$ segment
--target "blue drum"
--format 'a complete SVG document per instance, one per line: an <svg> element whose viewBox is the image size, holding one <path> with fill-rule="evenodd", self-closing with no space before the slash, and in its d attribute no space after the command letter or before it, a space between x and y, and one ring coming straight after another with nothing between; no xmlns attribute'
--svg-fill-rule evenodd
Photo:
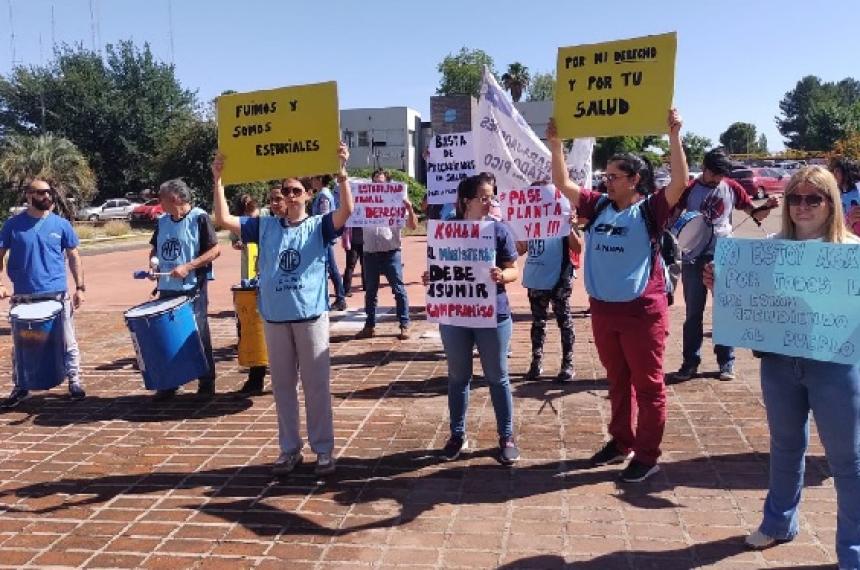
<svg viewBox="0 0 860 570"><path fill-rule="evenodd" d="M151 301L129 309L124 315L130 333L145 387L150 390L163 390L174 389L205 374L209 369L206 359L203 344L196 323L193 310L193 299L185 296L180 296Z"/></svg>
<svg viewBox="0 0 860 570"><path fill-rule="evenodd" d="M713 227L702 215L700 211L687 211L679 217L671 229L671 233L676 236L681 253L682 263L693 263L709 249L714 237Z"/></svg>
<svg viewBox="0 0 860 570"><path fill-rule="evenodd" d="M20 304L10 309L10 316L14 350L14 364L17 385L28 390L45 390L50 389L62 383L65 374L64 357L65 348L64 335L64 315L62 303L52 300Z"/></svg>

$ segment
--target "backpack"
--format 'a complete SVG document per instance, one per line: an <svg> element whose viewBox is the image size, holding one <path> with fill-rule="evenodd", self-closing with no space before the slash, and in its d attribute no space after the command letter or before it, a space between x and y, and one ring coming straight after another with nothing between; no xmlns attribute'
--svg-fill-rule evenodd
<svg viewBox="0 0 860 570"><path fill-rule="evenodd" d="M649 236L651 236L652 251L659 253L658 258L663 266L666 295L670 306L674 304L674 295L681 272L681 251L677 239L668 229L664 229L657 238L653 237L656 232L656 223L647 199L640 201L640 206ZM583 233L587 233L599 216L611 203L608 197L602 195L595 206L594 214L588 221L583 229Z"/></svg>

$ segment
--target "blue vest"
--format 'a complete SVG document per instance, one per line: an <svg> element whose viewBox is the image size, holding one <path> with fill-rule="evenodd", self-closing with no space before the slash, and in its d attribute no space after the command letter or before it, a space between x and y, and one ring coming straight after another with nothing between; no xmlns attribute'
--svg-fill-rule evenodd
<svg viewBox="0 0 860 570"><path fill-rule="evenodd" d="M271 322L296 321L316 317L328 310L326 271L326 244L323 240L322 229L323 216L310 216L298 225L284 227L278 217L263 217L259 219L259 255L258 259L259 311L264 320Z"/></svg>
<svg viewBox="0 0 860 570"><path fill-rule="evenodd" d="M651 272L653 251L651 241L639 202L622 211L617 211L613 205L604 208L587 232L584 263L585 269L585 287L589 295L598 300L609 302L627 302L640 297L647 285Z"/></svg>
<svg viewBox="0 0 860 570"><path fill-rule="evenodd" d="M159 273L168 273L178 266L189 262L198 256L200 248L200 237L198 229L198 219L200 215L205 213L202 209L194 207L181 221L174 221L168 213L158 218L158 231L156 249L156 254L159 260ZM158 291L192 291L197 285L197 271L192 271L182 280L166 276L159 277L158 286Z"/></svg>
<svg viewBox="0 0 860 570"><path fill-rule="evenodd" d="M563 256L567 254L563 237L528 240L528 256L525 264L522 283L527 289L544 290L552 290L558 282L561 275L561 270L563 262Z"/></svg>

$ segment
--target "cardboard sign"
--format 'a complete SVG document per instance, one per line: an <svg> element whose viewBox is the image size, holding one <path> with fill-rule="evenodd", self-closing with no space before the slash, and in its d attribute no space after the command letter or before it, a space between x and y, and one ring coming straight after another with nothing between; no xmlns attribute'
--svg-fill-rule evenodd
<svg viewBox="0 0 860 570"><path fill-rule="evenodd" d="M495 267L496 251L493 221L447 221L431 220L428 227L427 241L428 249L428 268L430 282L426 290L426 309L429 321L472 328L497 328L496 302L497 284L490 279L490 270Z"/></svg>
<svg viewBox="0 0 860 570"><path fill-rule="evenodd" d="M551 184L499 192L502 219L506 221L518 241L563 237L570 233L570 220L571 209L569 201Z"/></svg>
<svg viewBox="0 0 860 570"><path fill-rule="evenodd" d="M407 198L407 186L403 183L397 182L375 183L368 180L351 179L350 184L354 199L354 210L346 225L350 227L390 227L403 228L408 213L403 201Z"/></svg>
<svg viewBox="0 0 860 570"><path fill-rule="evenodd" d="M804 241L719 238L715 252L715 277L713 323L713 341L718 344L751 348L760 351L853 365L860 362L860 245Z"/></svg>
<svg viewBox="0 0 860 570"><path fill-rule="evenodd" d="M337 154L339 142L339 114L336 82L323 83L220 96L217 100L218 144L225 161L222 178L224 185L337 172L340 166Z"/></svg>
<svg viewBox="0 0 860 570"><path fill-rule="evenodd" d="M471 132L443 134L435 135L430 144L427 160L427 204L447 204L456 202L457 188L461 180L476 173L474 151Z"/></svg>
<svg viewBox="0 0 860 570"><path fill-rule="evenodd" d="M677 42L676 33L661 34L605 43L559 48L554 103L554 115L559 134L563 138L592 136L650 135L668 133L666 118L672 103Z"/></svg>

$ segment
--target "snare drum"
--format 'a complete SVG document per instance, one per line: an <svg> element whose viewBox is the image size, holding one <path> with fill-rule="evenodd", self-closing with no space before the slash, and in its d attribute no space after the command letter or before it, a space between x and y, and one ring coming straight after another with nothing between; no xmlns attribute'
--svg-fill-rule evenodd
<svg viewBox="0 0 860 570"><path fill-rule="evenodd" d="M164 390L173 389L200 377L209 371L203 345L193 312L193 297L179 296L151 301L132 308L125 312L125 320L130 332L145 386L148 390Z"/></svg>
<svg viewBox="0 0 860 570"><path fill-rule="evenodd" d="M707 222L699 211L689 211L681 215L672 227L671 232L676 237L681 253L682 262L687 263L695 262L699 257L707 251L713 240L714 236L713 226Z"/></svg>
<svg viewBox="0 0 860 570"><path fill-rule="evenodd" d="M65 350L64 327L64 314L62 302L51 300L18 304L10 310L10 316L14 350L14 365L17 385L27 390L47 390L62 383L65 373L64 356Z"/></svg>

